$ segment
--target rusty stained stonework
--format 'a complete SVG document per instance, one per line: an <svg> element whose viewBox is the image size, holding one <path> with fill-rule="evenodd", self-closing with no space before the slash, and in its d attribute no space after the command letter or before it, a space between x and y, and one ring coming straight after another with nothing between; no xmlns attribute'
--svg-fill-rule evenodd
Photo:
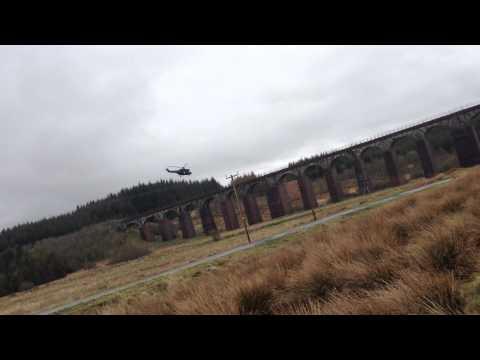
<svg viewBox="0 0 480 360"><path fill-rule="evenodd" d="M231 198L227 197L226 199L221 202L221 211L225 222L225 226L227 231L230 230L238 229L240 226L238 218Z"/></svg>
<svg viewBox="0 0 480 360"><path fill-rule="evenodd" d="M272 219L287 215L291 213L292 211L290 204L290 200L288 194L284 185L281 181L279 183L271 187L267 191L267 200L271 215Z"/></svg>
<svg viewBox="0 0 480 360"><path fill-rule="evenodd" d="M192 238L196 236L196 232L193 223L192 218L190 212L186 210L182 210L180 213L180 226L182 233L183 238Z"/></svg>
<svg viewBox="0 0 480 360"><path fill-rule="evenodd" d="M254 195L250 194L247 193L243 198L244 206L247 218L249 225L253 225L257 223L263 222L262 218L261 213Z"/></svg>

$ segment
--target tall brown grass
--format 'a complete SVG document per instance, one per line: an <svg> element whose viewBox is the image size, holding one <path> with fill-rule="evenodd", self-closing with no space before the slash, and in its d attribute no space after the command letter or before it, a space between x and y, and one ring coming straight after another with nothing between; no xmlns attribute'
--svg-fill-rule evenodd
<svg viewBox="0 0 480 360"><path fill-rule="evenodd" d="M446 186L420 193L337 224L333 224L311 233L305 240L286 244L266 254L244 257L215 271L170 286L164 293L140 298L130 304L120 303L105 307L100 313L149 314L398 314L464 314L466 301L460 289L463 282L468 281L479 268L480 248L480 169L474 168Z"/></svg>

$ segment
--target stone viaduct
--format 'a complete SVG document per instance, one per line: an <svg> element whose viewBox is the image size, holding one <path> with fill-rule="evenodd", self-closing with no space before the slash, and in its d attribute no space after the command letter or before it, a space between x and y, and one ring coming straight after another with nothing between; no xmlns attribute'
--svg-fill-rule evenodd
<svg viewBox="0 0 480 360"><path fill-rule="evenodd" d="M460 166L467 167L480 164L480 144L477 127L480 128L480 103L430 120L337 150L320 155L305 163L270 173L238 185L237 189L249 224L253 225L264 221L253 191L260 184L265 192L271 217L276 218L292 213L292 208L283 183L288 179L296 179L300 190L303 207L306 211L318 206L311 179L307 174L314 169L326 182L331 202L339 202L345 197L332 169L340 158L347 157L352 161L359 192L364 194L372 191L371 181L365 166L365 153L371 149L382 153L386 173L389 177L391 186L401 185L404 181L401 175L394 149L397 143L403 139L413 141L423 170L424 176L428 178L435 175L438 167L434 162L429 134L433 129L441 129L447 133L453 145ZM232 230L241 227L233 196L233 190L229 187L219 192L188 200L169 207L156 210L135 218L126 219L122 222L124 227L135 226L140 228L143 236L146 237L146 227L150 221L159 224L163 240L171 240L177 235L172 220L178 218L183 238L191 238L197 235L192 221L191 212L196 208L199 212L204 233L208 234L218 228L211 210L211 204L216 202L220 207L226 230Z"/></svg>

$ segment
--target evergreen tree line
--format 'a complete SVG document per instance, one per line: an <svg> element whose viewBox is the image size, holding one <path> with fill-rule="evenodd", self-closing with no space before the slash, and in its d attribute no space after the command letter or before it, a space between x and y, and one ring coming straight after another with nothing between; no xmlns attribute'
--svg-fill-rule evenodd
<svg viewBox="0 0 480 360"><path fill-rule="evenodd" d="M109 220L132 216L161 207L172 205L179 201L221 190L222 186L213 178L200 181L185 181L163 180L153 183L146 184L142 183L127 189L123 189L116 194L110 194L106 198L90 202L77 207L75 211L34 222L28 222L0 231L0 253L9 248L34 243L44 238L61 236L78 230L86 226Z"/></svg>

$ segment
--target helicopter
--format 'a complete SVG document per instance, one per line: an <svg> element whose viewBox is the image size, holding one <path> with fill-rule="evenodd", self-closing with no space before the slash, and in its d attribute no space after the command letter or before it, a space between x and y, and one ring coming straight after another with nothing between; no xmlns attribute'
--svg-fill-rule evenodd
<svg viewBox="0 0 480 360"><path fill-rule="evenodd" d="M186 168L186 163L183 167L175 166L171 166L166 168L166 171L170 173L175 173L181 176L190 175L192 174L190 170L191 169ZM178 170L171 170L168 168L178 168Z"/></svg>

